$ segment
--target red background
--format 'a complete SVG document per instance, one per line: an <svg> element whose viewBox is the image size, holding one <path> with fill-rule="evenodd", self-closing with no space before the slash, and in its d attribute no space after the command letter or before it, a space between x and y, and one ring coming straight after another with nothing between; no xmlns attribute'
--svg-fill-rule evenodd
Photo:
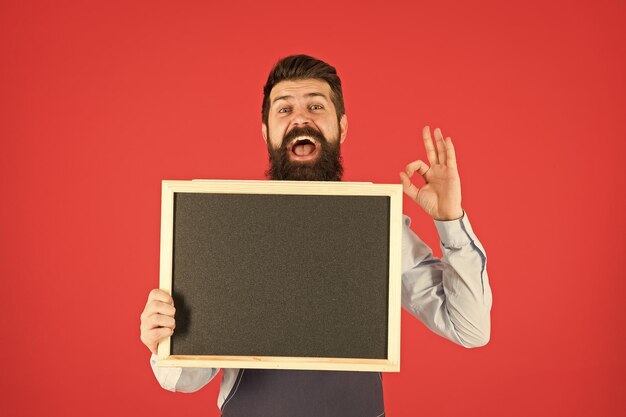
<svg viewBox="0 0 626 417"><path fill-rule="evenodd" d="M203 178L262 179L267 160L259 126L263 82L274 61L291 53L308 53L336 66L342 78L350 127L343 149L347 181L399 182L397 173L408 162L425 156L420 135L422 125L438 126L455 141L463 189L463 204L488 254L488 269L494 294L492 340L485 348L466 350L427 331L419 322L403 312L402 372L383 377L388 416L549 416L616 416L625 412L624 261L625 249L624 190L626 35L624 1L537 2L386 2L340 5L333 2L291 3L71 2L0 2L0 189L0 272L2 301L0 398L3 415L167 415L183 410L184 415L217 416L216 399L220 376L198 394L173 394L160 388L149 369L149 352L139 339L139 317L150 289L158 285L161 180ZM416 205L405 199L405 212L412 217L414 230L440 254L434 223Z"/></svg>

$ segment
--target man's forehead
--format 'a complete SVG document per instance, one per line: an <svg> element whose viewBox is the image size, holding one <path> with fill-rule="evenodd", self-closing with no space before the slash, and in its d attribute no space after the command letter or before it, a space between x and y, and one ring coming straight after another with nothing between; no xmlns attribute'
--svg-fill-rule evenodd
<svg viewBox="0 0 626 417"><path fill-rule="evenodd" d="M316 79L304 79L300 80L286 80L278 83L271 89L270 97L271 103L277 98L290 96L293 97L297 97L311 95L322 95L328 99L330 99L330 92L331 92L329 84L324 81Z"/></svg>

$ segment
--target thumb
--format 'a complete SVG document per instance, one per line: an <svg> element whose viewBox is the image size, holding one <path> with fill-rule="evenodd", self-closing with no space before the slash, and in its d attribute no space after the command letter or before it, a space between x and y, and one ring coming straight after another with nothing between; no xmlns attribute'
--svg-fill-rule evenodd
<svg viewBox="0 0 626 417"><path fill-rule="evenodd" d="M408 175L404 172L400 172L400 176L403 188L404 193L411 198L411 199L416 200L419 192L419 188L414 185L411 181Z"/></svg>

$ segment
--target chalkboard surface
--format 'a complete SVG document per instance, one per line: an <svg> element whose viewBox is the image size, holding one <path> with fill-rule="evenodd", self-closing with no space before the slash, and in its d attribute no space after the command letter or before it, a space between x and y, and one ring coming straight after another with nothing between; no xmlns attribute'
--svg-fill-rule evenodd
<svg viewBox="0 0 626 417"><path fill-rule="evenodd" d="M389 195L319 195L284 193L204 192L188 191L184 188L171 194L171 244L170 289L176 305L176 329L169 341L169 358L229 357L324 358L385 361L389 359L390 313L390 259L392 199Z"/></svg>
<svg viewBox="0 0 626 417"><path fill-rule="evenodd" d="M389 197L354 196L261 195L176 193L174 207L173 293L178 311L176 316L177 328L171 343L172 354L189 355L313 356L363 358L387 358Z"/></svg>

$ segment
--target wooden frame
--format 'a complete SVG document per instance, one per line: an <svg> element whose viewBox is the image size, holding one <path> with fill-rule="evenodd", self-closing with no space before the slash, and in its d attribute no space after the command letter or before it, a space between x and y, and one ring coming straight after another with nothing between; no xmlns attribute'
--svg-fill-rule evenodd
<svg viewBox="0 0 626 417"><path fill-rule="evenodd" d="M160 260L160 289L172 294L174 199L175 193L274 194L309 195L384 196L390 197L389 258L387 359L371 359L304 357L242 356L209 356L171 355L170 338L164 339L158 346L158 366L236 368L293 369L398 372L400 363L401 269L402 209L402 185L346 182L265 181L204 180L182 181L173 181L163 180L162 191Z"/></svg>

